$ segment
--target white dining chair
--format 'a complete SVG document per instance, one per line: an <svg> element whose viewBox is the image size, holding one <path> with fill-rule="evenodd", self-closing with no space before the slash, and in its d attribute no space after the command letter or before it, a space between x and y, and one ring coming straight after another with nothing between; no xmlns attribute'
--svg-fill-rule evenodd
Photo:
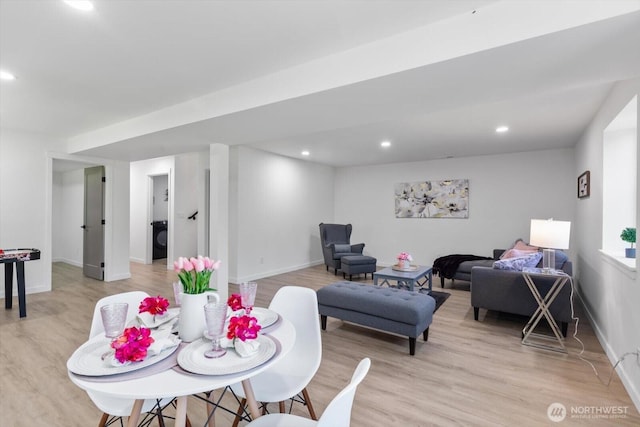
<svg viewBox="0 0 640 427"><path fill-rule="evenodd" d="M312 419L317 420L308 392L306 388L320 366L322 354L321 332L318 316L318 309L316 292L308 288L293 286L284 286L277 291L268 307L292 323L296 330L296 341L290 352L274 365L267 370L251 378L251 384L256 400L264 405L271 402L278 402L280 412L285 412L285 401L293 399L306 405ZM243 413L246 414L245 406L246 400L242 385L238 383L230 387L237 396L242 398L232 427L237 427Z"/></svg>
<svg viewBox="0 0 640 427"><path fill-rule="evenodd" d="M295 415L289 414L267 414L247 424L247 427L349 427L351 419L351 411L357 387L366 376L370 368L371 363L369 358L365 358L360 361L353 374L350 382L329 404L318 421L312 420Z"/></svg>
<svg viewBox="0 0 640 427"><path fill-rule="evenodd" d="M92 338L100 334L104 333L104 329L99 308L107 304L116 303L128 303L128 308L126 324L127 324L137 316L140 302L145 298L149 296L146 292L138 291L132 291L105 297L99 300L95 306L89 337ZM133 405L135 400L116 398L93 392L86 392L92 401L103 413L98 426L103 427L111 424L119 418L130 416ZM162 400L148 399L144 401L141 412L144 413L152 413L141 421L141 425L146 425L156 414L161 420L162 416L161 409L172 402L174 398L167 398ZM164 421L159 421L160 425L164 425Z"/></svg>

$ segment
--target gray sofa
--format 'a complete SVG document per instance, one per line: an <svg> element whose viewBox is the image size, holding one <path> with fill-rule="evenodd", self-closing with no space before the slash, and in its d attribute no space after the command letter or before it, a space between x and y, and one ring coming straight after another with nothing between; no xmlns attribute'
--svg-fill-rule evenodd
<svg viewBox="0 0 640 427"><path fill-rule="evenodd" d="M531 316L538 307L537 303L527 285L521 272L495 269L487 266L472 266L471 271L471 304L474 309L474 319L478 320L479 308L526 316ZM552 304L550 308L551 315L560 325L563 334L566 338L568 325L571 321L571 307L570 302L571 284L567 283ZM540 293L544 297L553 284L554 277L536 278L535 283ZM567 260L555 267L561 269L570 276L572 276L572 262ZM494 255L497 251L501 254L502 250L494 250Z"/></svg>
<svg viewBox="0 0 640 427"><path fill-rule="evenodd" d="M495 260L498 260L504 251L504 249L494 249L493 254L493 259L478 259L466 261L461 262L456 269L452 277L448 277L452 280L452 286L455 286L455 280L461 280L469 282L471 281L471 272L472 268L477 266L492 267ZM441 287L444 288L445 274L439 274L441 283Z"/></svg>

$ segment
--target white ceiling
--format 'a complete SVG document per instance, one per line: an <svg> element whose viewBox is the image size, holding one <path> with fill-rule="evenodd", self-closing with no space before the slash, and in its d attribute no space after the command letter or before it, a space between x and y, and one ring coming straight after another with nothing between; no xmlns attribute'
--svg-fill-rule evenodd
<svg viewBox="0 0 640 427"><path fill-rule="evenodd" d="M496 4L489 0L449 1L316 1L308 0L286 1L95 1L96 9L87 15L74 10L57 0L0 0L0 67L17 74L17 81L0 83L0 125L5 128L41 133L65 140L228 88L301 64L371 43ZM615 81L640 76L640 11L413 68L192 123L78 151L78 154L127 160L136 160L207 148L212 141L246 145L297 158L304 148L312 152L308 160L338 166L365 165L573 146ZM498 124L508 124L512 131L498 136L493 130ZM384 139L392 140L392 148L382 151L378 144Z"/></svg>

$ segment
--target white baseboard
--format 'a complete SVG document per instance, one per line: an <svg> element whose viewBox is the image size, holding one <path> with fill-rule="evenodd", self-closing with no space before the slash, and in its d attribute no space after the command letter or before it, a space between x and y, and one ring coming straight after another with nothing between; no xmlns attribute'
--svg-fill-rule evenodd
<svg viewBox="0 0 640 427"><path fill-rule="evenodd" d="M83 266L82 262L80 261L67 259L65 258L57 258L52 260L52 264L54 262L60 262L68 264L73 266L82 268Z"/></svg>
<svg viewBox="0 0 640 427"><path fill-rule="evenodd" d="M263 278L286 273L314 266L321 265L325 261L319 260L295 266L291 266L278 269L253 274L239 277L229 277L229 283L239 283L256 280Z"/></svg>
<svg viewBox="0 0 640 427"><path fill-rule="evenodd" d="M604 335L601 329L595 320L584 300L580 292L576 292L576 294L579 298L586 315L595 333L597 338L604 350L612 366L618 361L620 357L609 344ZM640 391L632 381L628 373L626 363L622 363L615 369L631 399L639 413L640 411ZM636 357L629 357L624 360L636 361Z"/></svg>
<svg viewBox="0 0 640 427"><path fill-rule="evenodd" d="M25 290L26 295L46 292L51 292L51 286L41 285L34 286L28 286ZM13 292L12 296L15 300L18 297L17 286L14 281ZM0 292L0 298L5 298L4 286Z"/></svg>
<svg viewBox="0 0 640 427"><path fill-rule="evenodd" d="M123 273L119 274L116 274L112 276L108 277L105 276L104 282L108 282L120 280L123 280L131 278L131 274L129 273Z"/></svg>
<svg viewBox="0 0 640 427"><path fill-rule="evenodd" d="M145 260L143 259L132 257L130 257L130 262L140 263L141 264L145 264Z"/></svg>

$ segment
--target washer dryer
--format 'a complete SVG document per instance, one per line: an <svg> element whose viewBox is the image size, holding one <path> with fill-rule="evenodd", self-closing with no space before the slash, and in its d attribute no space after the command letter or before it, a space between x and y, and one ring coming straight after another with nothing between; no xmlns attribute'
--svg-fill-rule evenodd
<svg viewBox="0 0 640 427"><path fill-rule="evenodd" d="M152 223L153 229L153 252L152 257L155 261L155 259L167 258L167 240L168 242L167 227L168 221L155 221Z"/></svg>

